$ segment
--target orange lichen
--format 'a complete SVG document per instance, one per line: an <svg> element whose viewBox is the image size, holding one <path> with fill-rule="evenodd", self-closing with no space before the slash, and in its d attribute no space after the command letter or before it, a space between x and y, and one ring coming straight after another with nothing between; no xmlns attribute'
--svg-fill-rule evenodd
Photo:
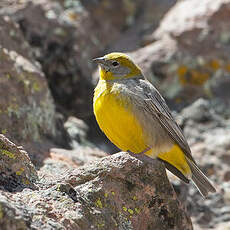
<svg viewBox="0 0 230 230"><path fill-rule="evenodd" d="M191 70L191 76L192 76L191 80L191 84L198 85L203 85L209 78L210 77L208 73L200 72L196 70Z"/></svg>
<svg viewBox="0 0 230 230"><path fill-rule="evenodd" d="M182 65L183 66L179 66L177 70L178 77L179 76L183 76L187 73L188 69L186 66Z"/></svg>
<svg viewBox="0 0 230 230"><path fill-rule="evenodd" d="M230 72L230 63L228 63L225 67L226 71Z"/></svg>
<svg viewBox="0 0 230 230"><path fill-rule="evenodd" d="M217 60L214 59L210 61L207 63L207 66L216 71L217 70L221 67L220 62Z"/></svg>
<svg viewBox="0 0 230 230"><path fill-rule="evenodd" d="M210 75L208 73L199 71L194 69L190 70L187 70L186 74L182 75L184 74L177 75L179 76L179 82L183 85L189 84L196 85L202 85L209 79Z"/></svg>
<svg viewBox="0 0 230 230"><path fill-rule="evenodd" d="M179 83L182 85L195 85L199 86L204 84L215 72L219 70L226 71L230 72L230 61L226 62L226 61L222 59L222 60L215 59L213 58L214 59L205 60L201 63L198 65L194 66L191 68L185 65L181 65L177 68L176 72L178 77Z"/></svg>

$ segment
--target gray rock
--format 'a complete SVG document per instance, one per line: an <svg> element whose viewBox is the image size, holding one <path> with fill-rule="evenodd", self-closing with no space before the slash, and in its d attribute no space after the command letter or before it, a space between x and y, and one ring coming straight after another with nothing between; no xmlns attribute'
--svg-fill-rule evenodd
<svg viewBox="0 0 230 230"><path fill-rule="evenodd" d="M0 134L0 187L9 191L21 191L23 188L28 187L36 190L36 186L33 184L38 178L38 176L34 166L31 162L29 157L26 151L21 147L16 145L7 139L4 135Z"/></svg>

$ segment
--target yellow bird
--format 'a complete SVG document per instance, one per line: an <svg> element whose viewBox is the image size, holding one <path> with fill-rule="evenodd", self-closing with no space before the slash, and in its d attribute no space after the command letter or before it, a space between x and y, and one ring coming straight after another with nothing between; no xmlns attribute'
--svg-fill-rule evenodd
<svg viewBox="0 0 230 230"><path fill-rule="evenodd" d="M203 196L207 196L209 192L214 192L216 191L206 176L201 172L191 155L191 151L185 138L180 128L173 118L170 111L163 98L154 86L144 78L140 68L126 55L122 53L111 53L102 57L94 59L99 65L100 79L94 93L94 113L97 121L101 129L110 140L114 144L123 151L127 151L136 154L145 154L150 157L159 159L164 162L166 168L188 184L190 179L193 181L200 192Z"/></svg>

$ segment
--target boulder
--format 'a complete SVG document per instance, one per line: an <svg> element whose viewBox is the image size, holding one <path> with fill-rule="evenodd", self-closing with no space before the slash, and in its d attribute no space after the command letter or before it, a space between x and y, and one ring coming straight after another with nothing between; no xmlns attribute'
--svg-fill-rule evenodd
<svg viewBox="0 0 230 230"><path fill-rule="evenodd" d="M33 189L37 187L33 184L38 178L38 176L34 166L31 162L29 157L27 153L21 146L17 146L6 138L4 135L0 134L0 188L11 192L16 191L20 191L26 187Z"/></svg>
<svg viewBox="0 0 230 230"><path fill-rule="evenodd" d="M199 99L189 106L185 108L176 116L178 121L182 127L191 147L192 155L202 170L209 178L213 183L217 190L217 194L212 194L205 200L201 197L194 185L187 186L171 177L171 180L175 186L177 193L179 199L187 204L187 209L192 219L195 230L198 226L202 229L226 229L226 226L229 226L230 214L229 204L230 190L229 168L230 160L230 128L230 111L222 101L217 102L203 99Z"/></svg>
<svg viewBox="0 0 230 230"><path fill-rule="evenodd" d="M29 55L22 55L27 51L23 48L23 44L27 45L17 27L11 22L10 18L5 17L0 19L3 32L1 33L0 44L0 89L1 93L0 104L0 108L1 132L5 134L14 140L22 143L31 140L37 141L45 134L55 135L55 111L53 101L50 94L46 80L39 66L31 60L28 59ZM18 42L21 42L22 46L19 48Z"/></svg>
<svg viewBox="0 0 230 230"><path fill-rule="evenodd" d="M139 229L143 230L152 229L161 230L165 229L186 230L192 229L191 221L182 205L177 199L173 190L166 176L165 171L160 162L154 161L145 164L126 153L122 152L114 155L102 158L77 169L65 172L61 171L57 174L51 172L52 168L45 166L40 169L40 175L47 175L40 178L38 185L40 189L34 191L26 189L19 193L11 194L7 192L0 191L0 200L2 217L0 221L7 230L20 223L23 226L34 229L46 229L50 228L61 229L115 229ZM13 219L13 213L17 213L18 217ZM17 206L18 202L21 206Z"/></svg>
<svg viewBox="0 0 230 230"><path fill-rule="evenodd" d="M0 132L5 135L17 144L23 145L26 150L30 150L30 154L35 153L33 156L33 160L41 161L45 156L43 150L47 153L50 146L49 142L53 141L62 146L68 146L68 136L65 131L62 123L55 112L55 108L46 79L39 64L34 59L29 45L25 40L17 24L15 24L8 16L0 17L0 28L2 32L0 34L0 90L1 94L0 101L0 117L1 125Z"/></svg>
<svg viewBox="0 0 230 230"><path fill-rule="evenodd" d="M112 52L116 51L127 52L131 52L135 50L145 46L152 42L151 35L156 28L158 27L160 22L164 15L176 2L175 0L146 0L144 1L135 1L136 7L136 12L135 17L130 17L129 20L130 24L119 39L111 43L106 52ZM131 2L130 0L126 2Z"/></svg>
<svg viewBox="0 0 230 230"><path fill-rule="evenodd" d="M209 0L201 1L195 0L193 1L178 1L170 10L161 21L160 25L152 35L152 43L131 53L131 54L143 69L148 79L156 85L163 94L172 104L176 108L180 108L194 101L201 96L212 99L216 97L224 100L228 103L229 92L228 88L230 71L229 70L230 57L229 54L229 35L230 21L228 20L230 13L230 0L213 1Z"/></svg>

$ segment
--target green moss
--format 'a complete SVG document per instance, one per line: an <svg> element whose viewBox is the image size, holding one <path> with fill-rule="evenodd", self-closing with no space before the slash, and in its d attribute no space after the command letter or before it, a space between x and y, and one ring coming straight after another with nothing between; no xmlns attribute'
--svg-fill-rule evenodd
<svg viewBox="0 0 230 230"><path fill-rule="evenodd" d="M100 197L96 202L96 206L100 208L103 208L102 201L101 203Z"/></svg>
<svg viewBox="0 0 230 230"><path fill-rule="evenodd" d="M106 199L108 197L108 193L106 193L104 195Z"/></svg>
<svg viewBox="0 0 230 230"><path fill-rule="evenodd" d="M19 119L23 119L24 128L21 132L23 138L26 139L29 135L33 140L38 141L40 140L40 134L43 133L49 133L53 135L55 135L54 114L54 107L51 100L49 102L49 98L45 98L45 99L40 105L38 104L34 101L34 103L30 105L24 105L19 107L9 107L8 110L8 116L12 116L13 113Z"/></svg>
<svg viewBox="0 0 230 230"><path fill-rule="evenodd" d="M2 219L4 214L3 213L2 205L0 203L0 219Z"/></svg>
<svg viewBox="0 0 230 230"><path fill-rule="evenodd" d="M18 119L19 117L20 116L18 112L19 106L18 105L14 103L15 104L11 104L8 106L6 111L9 117L13 117L12 116L14 113L17 117Z"/></svg>
<svg viewBox="0 0 230 230"><path fill-rule="evenodd" d="M5 155L12 159L16 159L16 158L15 154L14 154L9 151L4 149L0 149L1 154Z"/></svg>
<svg viewBox="0 0 230 230"><path fill-rule="evenodd" d="M33 91L37 92L41 91L41 87L38 82L34 82L32 85L32 87Z"/></svg>
<svg viewBox="0 0 230 230"><path fill-rule="evenodd" d="M101 228L105 226L105 223L98 223L97 226L99 228Z"/></svg>
<svg viewBox="0 0 230 230"><path fill-rule="evenodd" d="M129 208L128 211L132 216L134 212L133 210Z"/></svg>
<svg viewBox="0 0 230 230"><path fill-rule="evenodd" d="M138 208L136 208L134 209L137 214L141 213L140 212L140 209Z"/></svg>
<svg viewBox="0 0 230 230"><path fill-rule="evenodd" d="M126 213L127 209L124 205L122 208Z"/></svg>
<svg viewBox="0 0 230 230"><path fill-rule="evenodd" d="M5 135L7 133L7 129L3 129L2 128L1 133Z"/></svg>
<svg viewBox="0 0 230 230"><path fill-rule="evenodd" d="M28 179L24 178L23 177L22 182L23 184L28 185L30 184L30 181Z"/></svg>
<svg viewBox="0 0 230 230"><path fill-rule="evenodd" d="M56 188L56 189L58 192L62 191L61 188L62 184L58 184Z"/></svg>
<svg viewBox="0 0 230 230"><path fill-rule="evenodd" d="M9 79L11 78L11 76L8 72L5 76Z"/></svg>
<svg viewBox="0 0 230 230"><path fill-rule="evenodd" d="M20 168L20 170L16 171L16 175L20 176L24 171L25 169L24 168Z"/></svg>

